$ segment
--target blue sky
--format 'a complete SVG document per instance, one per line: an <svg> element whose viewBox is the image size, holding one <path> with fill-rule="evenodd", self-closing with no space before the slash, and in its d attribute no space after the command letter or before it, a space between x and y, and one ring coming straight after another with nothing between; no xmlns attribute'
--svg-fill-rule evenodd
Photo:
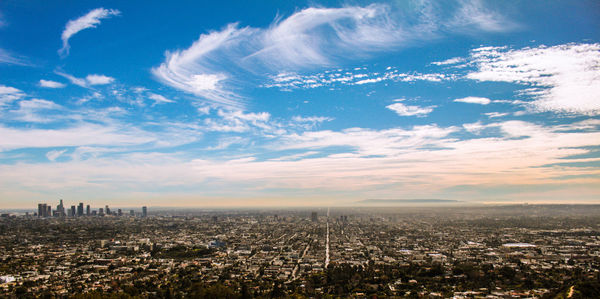
<svg viewBox="0 0 600 299"><path fill-rule="evenodd" d="M129 1L97 2L3 1L0 5L0 204L5 207L30 207L41 201L85 201L93 204L173 206L261 206L346 205L366 198L440 198L482 203L530 202L535 203L597 203L600 196L600 6L597 1L430 1L340 2L262 1L249 3Z"/></svg>

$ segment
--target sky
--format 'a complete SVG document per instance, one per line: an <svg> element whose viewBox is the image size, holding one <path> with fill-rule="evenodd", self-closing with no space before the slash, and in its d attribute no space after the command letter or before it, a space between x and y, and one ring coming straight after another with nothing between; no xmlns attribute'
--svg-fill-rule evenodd
<svg viewBox="0 0 600 299"><path fill-rule="evenodd" d="M366 199L451 199L469 203L600 203L600 2L596 1L250 1L6 1L0 2L0 206L7 208L35 207L38 202L85 202L94 205L227 207L268 206L340 206Z"/></svg>

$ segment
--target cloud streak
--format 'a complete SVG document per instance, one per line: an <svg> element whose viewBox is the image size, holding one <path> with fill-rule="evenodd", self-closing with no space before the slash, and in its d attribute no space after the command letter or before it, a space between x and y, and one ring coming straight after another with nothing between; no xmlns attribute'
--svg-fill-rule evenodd
<svg viewBox="0 0 600 299"><path fill-rule="evenodd" d="M61 39L63 44L61 48L58 50L58 54L62 57L66 57L69 53L70 47L69 43L69 39L74 35L83 30L91 28L95 28L100 24L102 19L110 18L110 17L119 15L121 11L114 9L97 8L92 10L86 14L78 18L73 20L69 20L65 26L65 28L61 35Z"/></svg>
<svg viewBox="0 0 600 299"><path fill-rule="evenodd" d="M0 64L8 64L26 66L30 66L31 64L27 62L25 58L16 56L7 51L7 50L0 48Z"/></svg>
<svg viewBox="0 0 600 299"><path fill-rule="evenodd" d="M456 99L455 98L454 102L458 102L483 105L487 105L492 102L491 101L490 99L482 97L475 97L472 96L468 97Z"/></svg>

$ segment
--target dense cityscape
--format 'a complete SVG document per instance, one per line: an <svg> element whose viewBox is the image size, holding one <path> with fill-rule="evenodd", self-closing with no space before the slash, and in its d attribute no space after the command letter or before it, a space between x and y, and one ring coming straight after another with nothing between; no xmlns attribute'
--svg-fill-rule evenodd
<svg viewBox="0 0 600 299"><path fill-rule="evenodd" d="M0 219L0 295L12 298L278 298L376 297L447 298L589 298L600 296L600 205L523 205L483 207L425 207L235 210L154 209L125 213L105 207L95 213L81 203L64 212L62 200L54 210L41 203L37 211L16 214L4 213Z"/></svg>

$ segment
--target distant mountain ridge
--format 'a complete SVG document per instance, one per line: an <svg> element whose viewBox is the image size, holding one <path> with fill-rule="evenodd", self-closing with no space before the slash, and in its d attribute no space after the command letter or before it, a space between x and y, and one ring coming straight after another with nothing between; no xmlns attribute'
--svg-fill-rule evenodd
<svg viewBox="0 0 600 299"><path fill-rule="evenodd" d="M362 200L355 203L362 204L406 204L425 203L429 204L436 203L457 203L462 202L458 200L442 199L365 199L367 200Z"/></svg>

